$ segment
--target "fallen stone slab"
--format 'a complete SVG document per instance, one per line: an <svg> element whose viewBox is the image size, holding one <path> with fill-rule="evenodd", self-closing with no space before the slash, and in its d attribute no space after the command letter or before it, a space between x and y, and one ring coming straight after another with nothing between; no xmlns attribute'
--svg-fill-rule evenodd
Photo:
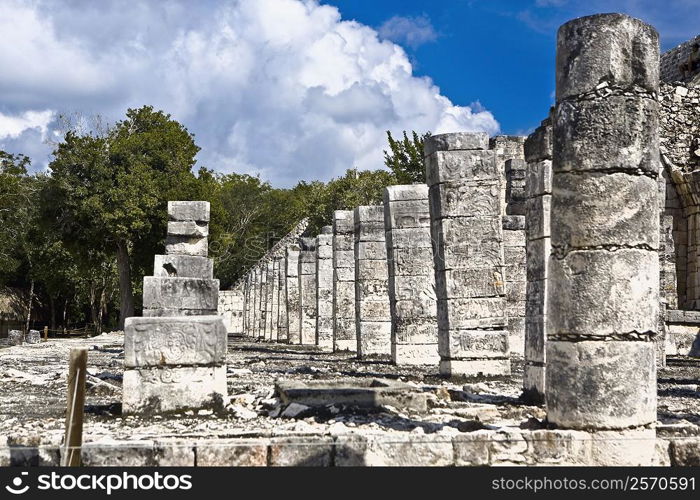
<svg viewBox="0 0 700 500"><path fill-rule="evenodd" d="M334 405L344 405L369 409L378 408L386 405L404 409L411 409L419 411L427 411L427 394L408 384L392 380L375 378L362 380L350 379L303 381L277 381L275 385L275 391L279 398L287 405L294 403L311 407Z"/></svg>

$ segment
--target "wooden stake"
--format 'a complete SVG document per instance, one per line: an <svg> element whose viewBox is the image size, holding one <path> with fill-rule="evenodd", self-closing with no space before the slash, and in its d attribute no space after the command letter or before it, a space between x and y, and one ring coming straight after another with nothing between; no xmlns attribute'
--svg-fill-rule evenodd
<svg viewBox="0 0 700 500"><path fill-rule="evenodd" d="M45 325L43 334L44 340L45 341L49 340L48 339L48 326L46 326Z"/></svg>
<svg viewBox="0 0 700 500"><path fill-rule="evenodd" d="M64 449L61 462L61 466L79 466L81 457L82 434L84 411L86 370L87 362L87 348L75 348L70 351L67 391L67 406L65 426Z"/></svg>

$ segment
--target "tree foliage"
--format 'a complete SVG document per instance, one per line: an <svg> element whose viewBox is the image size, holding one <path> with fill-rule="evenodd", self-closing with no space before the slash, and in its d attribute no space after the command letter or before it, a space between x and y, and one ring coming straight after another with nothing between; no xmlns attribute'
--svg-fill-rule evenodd
<svg viewBox="0 0 700 500"><path fill-rule="evenodd" d="M430 131L420 136L417 132L413 131L410 139L405 131L403 131L403 139L396 140L392 136L390 131L387 131L387 136L389 147L389 151L384 150L384 158L385 164L395 176L397 184L426 183L423 155L423 145L426 138L430 136Z"/></svg>

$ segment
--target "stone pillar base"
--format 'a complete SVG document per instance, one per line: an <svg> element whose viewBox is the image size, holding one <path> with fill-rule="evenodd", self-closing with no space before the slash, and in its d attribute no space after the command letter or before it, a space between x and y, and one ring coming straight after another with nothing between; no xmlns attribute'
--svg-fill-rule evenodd
<svg viewBox="0 0 700 500"><path fill-rule="evenodd" d="M439 366L439 373L444 376L457 377L499 376L510 375L510 359L485 359L457 360L441 359Z"/></svg>
<svg viewBox="0 0 700 500"><path fill-rule="evenodd" d="M430 344L392 344L392 362L397 365L438 365L440 362L437 343Z"/></svg>

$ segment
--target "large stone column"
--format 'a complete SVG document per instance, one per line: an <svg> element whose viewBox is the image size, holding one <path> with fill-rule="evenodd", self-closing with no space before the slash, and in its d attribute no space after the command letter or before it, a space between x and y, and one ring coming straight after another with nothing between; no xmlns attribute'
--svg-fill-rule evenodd
<svg viewBox="0 0 700 500"><path fill-rule="evenodd" d="M315 345L316 341L316 323L317 307L316 290L317 286L316 281L316 238L300 238L301 247L299 257L299 284L300 306L301 313L300 322L300 343L304 345Z"/></svg>
<svg viewBox="0 0 700 500"><path fill-rule="evenodd" d="M659 160L657 103L659 59L658 34L651 26L622 14L604 14L576 19L563 25L558 31L556 67L556 106L553 117L553 181L551 223L551 245L546 356L546 404L548 421L562 428L591 430L640 428L656 421L656 378L654 337L658 329L659 285L659 221L657 191ZM654 450L650 443L644 449Z"/></svg>
<svg viewBox="0 0 700 500"><path fill-rule="evenodd" d="M333 241L332 226L324 226L316 239L317 257L317 306L316 345L324 349L329 350L333 350Z"/></svg>
<svg viewBox="0 0 700 500"><path fill-rule="evenodd" d="M545 369L546 365L545 350L547 313L548 266L551 246L550 220L552 184L552 130L549 117L526 139L525 148L527 167L526 233L527 267L526 319L523 384L524 399L537 403L544 402L545 386Z"/></svg>
<svg viewBox="0 0 700 500"><path fill-rule="evenodd" d="M225 358L227 347L227 333L223 318L212 311L214 302L218 303L218 280L212 279L212 263L207 257L208 242L209 202L168 202L168 235L166 241L166 254L155 256L154 275L144 277L143 297L144 317L131 317L126 319L124 341L123 412L148 414L204 408L223 409L223 397L227 394Z"/></svg>
<svg viewBox="0 0 700 500"><path fill-rule="evenodd" d="M245 289L244 296L244 309L243 328L243 332L244 336L250 336L250 325L251 303L251 275L250 271L245 275L244 280Z"/></svg>
<svg viewBox="0 0 700 500"><path fill-rule="evenodd" d="M286 248L286 300L288 331L288 343L293 344L301 344L301 306L299 290L299 260L300 248L298 244L293 244Z"/></svg>
<svg viewBox="0 0 700 500"><path fill-rule="evenodd" d="M373 355L391 355L391 319L388 289L388 271L386 249L383 206L360 206L354 210L354 222L356 278L355 284L356 296L356 328L358 357L363 358Z"/></svg>
<svg viewBox="0 0 700 500"><path fill-rule="evenodd" d="M487 150L489 137L483 133L454 133L431 136L425 143L426 174L429 190L432 240L436 246L434 255L438 319L440 373L447 376L505 375L510 373L510 365L505 305L503 235L501 215L501 185L495 152Z"/></svg>
<svg viewBox="0 0 700 500"><path fill-rule="evenodd" d="M355 319L356 315L355 306L355 270L354 247L354 216L353 211L347 210L334 211L333 224L333 271L334 275L333 284L333 339L334 351L356 351L357 343Z"/></svg>
<svg viewBox="0 0 700 500"><path fill-rule="evenodd" d="M268 291L268 276L267 261L265 260L260 263L260 315L259 322L258 339L265 340L266 336L266 329L268 314L268 300L269 296Z"/></svg>
<svg viewBox="0 0 700 500"><path fill-rule="evenodd" d="M392 322L391 339L392 362L401 365L438 365L440 360L437 343L437 307L430 226L430 214L428 196L428 186L424 184L389 186L384 193L384 206L391 318Z"/></svg>
<svg viewBox="0 0 700 500"><path fill-rule="evenodd" d="M278 327L277 334L277 342L288 342L288 312L286 298L287 297L286 286L287 281L286 276L286 248L285 250L285 254L277 257L278 277L278 314L277 323Z"/></svg>

